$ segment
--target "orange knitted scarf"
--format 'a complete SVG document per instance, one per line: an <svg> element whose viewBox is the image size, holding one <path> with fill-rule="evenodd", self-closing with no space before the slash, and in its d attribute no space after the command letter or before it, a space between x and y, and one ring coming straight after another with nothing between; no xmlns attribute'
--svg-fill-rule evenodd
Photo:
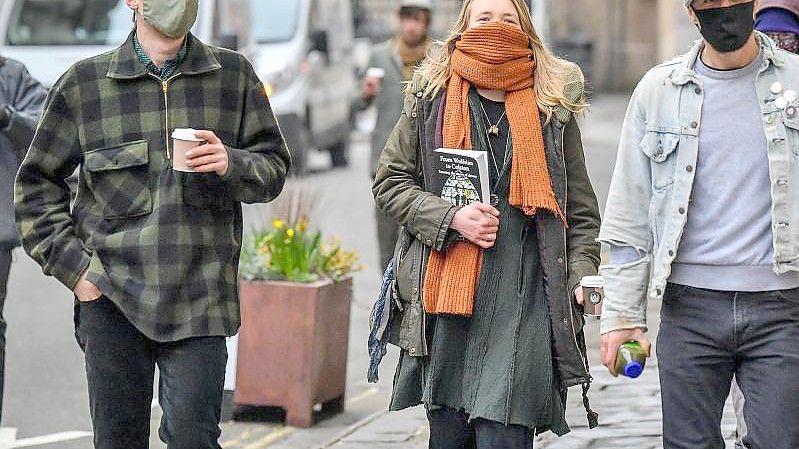
<svg viewBox="0 0 799 449"><path fill-rule="evenodd" d="M457 44L451 59L452 75L447 87L443 137L445 147L471 149L471 118L468 100L471 85L484 89L506 91L506 108L511 130L513 149L509 203L531 217L540 209L546 209L565 221L551 185L547 164L539 111L537 106L533 77L535 66L528 36L516 27L500 23L492 23L467 30ZM428 262L423 294L426 313L468 316L472 315L482 261L482 252L478 246L466 241L454 243L446 252L433 251Z"/></svg>

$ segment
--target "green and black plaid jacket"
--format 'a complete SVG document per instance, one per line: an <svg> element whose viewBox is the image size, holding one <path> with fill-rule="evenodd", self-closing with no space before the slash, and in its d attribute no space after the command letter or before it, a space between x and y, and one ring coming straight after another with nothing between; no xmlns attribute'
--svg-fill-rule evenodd
<svg viewBox="0 0 799 449"><path fill-rule="evenodd" d="M233 335L240 325L237 274L242 232L241 203L269 202L281 192L291 160L261 83L248 61L240 54L205 45L189 34L189 52L174 74L164 81L148 72L135 53L132 35L124 45L114 51L77 63L57 82L50 93L40 125L16 181L16 210L25 249L50 274L72 289L88 266L88 277L144 335L157 341L175 341L192 337ZM227 146L230 164L227 175L183 173L171 170L171 130L187 127L213 130ZM77 195L72 206L65 179L78 167L80 176Z"/></svg>

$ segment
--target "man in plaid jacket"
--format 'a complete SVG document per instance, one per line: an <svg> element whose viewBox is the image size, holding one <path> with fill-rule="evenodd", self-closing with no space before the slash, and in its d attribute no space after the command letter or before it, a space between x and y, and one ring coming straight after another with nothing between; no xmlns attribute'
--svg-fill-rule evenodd
<svg viewBox="0 0 799 449"><path fill-rule="evenodd" d="M160 372L159 401L164 413L160 435L170 449L218 449L219 424L226 359L225 337L236 333L240 323L237 283L238 260L242 241L242 203L269 202L281 192L291 160L262 85L248 61L240 54L205 45L189 32L197 13L197 0L125 0L135 12L135 30L119 49L76 63L54 86L47 100L42 120L16 180L16 207L24 248L44 269L76 293L76 337L85 354L96 449L147 449L155 366ZM173 171L171 132L177 128L195 128L205 144L186 155L196 174ZM80 170L77 196L72 206L65 180L76 168Z"/></svg>

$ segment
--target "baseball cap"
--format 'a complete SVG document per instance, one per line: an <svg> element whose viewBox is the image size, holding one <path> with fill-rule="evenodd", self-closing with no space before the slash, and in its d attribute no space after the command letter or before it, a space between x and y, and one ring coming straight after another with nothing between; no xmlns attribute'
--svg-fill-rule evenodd
<svg viewBox="0 0 799 449"><path fill-rule="evenodd" d="M402 0L399 8L417 8L426 9L432 12L432 2L429 0Z"/></svg>

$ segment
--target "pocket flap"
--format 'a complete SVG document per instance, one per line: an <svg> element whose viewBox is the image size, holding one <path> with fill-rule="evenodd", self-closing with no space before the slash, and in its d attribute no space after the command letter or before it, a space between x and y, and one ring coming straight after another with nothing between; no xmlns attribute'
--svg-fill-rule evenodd
<svg viewBox="0 0 799 449"><path fill-rule="evenodd" d="M85 163L86 169L90 172L96 172L123 169L135 166L145 165L149 163L148 148L148 143L144 139L139 141L129 142L114 146L90 151L85 154Z"/></svg>
<svg viewBox="0 0 799 449"><path fill-rule="evenodd" d="M640 145L641 149L649 158L658 163L664 162L676 150L679 143L679 135L674 133L661 132L657 131L647 131Z"/></svg>

